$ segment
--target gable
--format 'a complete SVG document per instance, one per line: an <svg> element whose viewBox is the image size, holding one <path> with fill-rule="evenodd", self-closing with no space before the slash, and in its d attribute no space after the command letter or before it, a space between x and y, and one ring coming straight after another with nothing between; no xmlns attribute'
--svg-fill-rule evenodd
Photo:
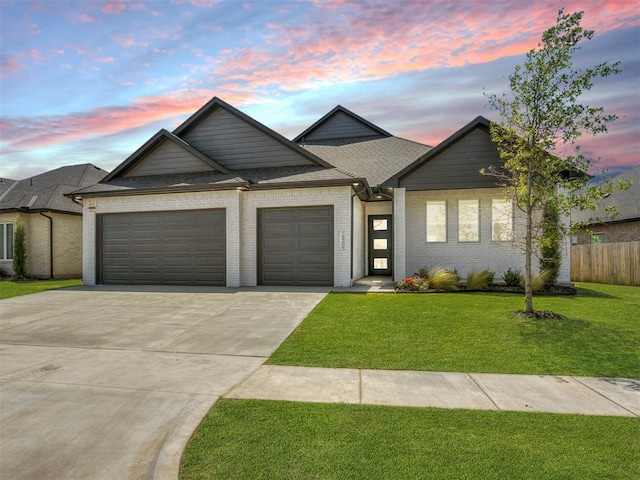
<svg viewBox="0 0 640 480"><path fill-rule="evenodd" d="M218 107L213 109L183 132L179 129L175 132L185 141L218 163L229 169L234 170L250 168L281 167L311 165L317 165L318 162L278 140L253 124L237 116L223 108Z"/></svg>
<svg viewBox="0 0 640 480"><path fill-rule="evenodd" d="M363 137L374 136L382 136L380 132L356 118L341 111L337 111L321 124L304 136L304 142L342 138Z"/></svg>
<svg viewBox="0 0 640 480"><path fill-rule="evenodd" d="M309 127L296 137L293 141L297 143L305 144L317 142L329 144L331 140L352 138L373 137L391 137L392 135L374 124L343 107L339 105L332 110Z"/></svg>
<svg viewBox="0 0 640 480"><path fill-rule="evenodd" d="M409 190L434 190L480 188L495 188L497 183L495 177L480 174L480 169L489 167L490 165L499 166L501 162L497 148L491 140L488 128L476 127L454 142L434 155L422 164L401 176L398 183L399 187Z"/></svg>
<svg viewBox="0 0 640 480"><path fill-rule="evenodd" d="M164 139L161 143L134 164L133 167L126 171L122 176L127 177L153 175L206 172L216 171L213 167L209 165L168 139Z"/></svg>

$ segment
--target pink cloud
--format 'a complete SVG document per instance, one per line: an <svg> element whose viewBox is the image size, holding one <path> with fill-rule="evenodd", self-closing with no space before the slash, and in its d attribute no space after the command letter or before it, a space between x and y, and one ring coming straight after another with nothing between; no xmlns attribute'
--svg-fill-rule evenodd
<svg viewBox="0 0 640 480"><path fill-rule="evenodd" d="M101 10L103 13L112 14L117 14L122 12L125 8L125 2L122 0L107 0L102 7Z"/></svg>
<svg viewBox="0 0 640 480"><path fill-rule="evenodd" d="M132 105L103 107L84 112L79 112L58 116L7 118L0 124L0 136L10 143L9 149L29 149L75 141L94 136L105 136L140 127L156 122L182 116L186 117L198 109L214 95L210 90L189 89L191 90L160 96L141 97ZM249 94L226 94L224 99L235 105L241 105L252 99Z"/></svg>
<svg viewBox="0 0 640 480"><path fill-rule="evenodd" d="M76 18L78 20L85 23L95 23L95 18L90 14L85 12L77 15Z"/></svg>
<svg viewBox="0 0 640 480"><path fill-rule="evenodd" d="M22 66L19 62L17 57L13 55L2 55L0 58L0 77L5 77L9 73L13 73L21 71Z"/></svg>
<svg viewBox="0 0 640 480"><path fill-rule="evenodd" d="M223 50L215 66L215 74L232 81L242 81L252 88L276 85L286 90L299 90L321 85L386 78L405 73L488 62L507 56L523 54L537 45L542 32L554 23L557 7L551 2L538 2L528 7L523 5L516 11L509 0L496 0L490 8L480 2L471 5L445 2L426 8L422 1L407 2L402 5L344 0L318 0L314 2L317 20L302 28L272 23L268 24L269 31L264 43L231 51ZM599 34L615 29L640 24L640 6L636 1L620 0L616 2L582 1L569 1L566 11L587 10L582 23L587 27L595 26ZM275 44L278 50L266 49ZM503 15L508 8L509 16Z"/></svg>

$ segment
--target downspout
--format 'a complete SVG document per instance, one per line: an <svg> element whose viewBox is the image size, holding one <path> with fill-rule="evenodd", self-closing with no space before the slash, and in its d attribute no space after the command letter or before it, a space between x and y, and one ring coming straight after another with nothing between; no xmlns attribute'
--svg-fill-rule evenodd
<svg viewBox="0 0 640 480"><path fill-rule="evenodd" d="M42 211L38 213L44 217L49 219L49 250L50 272L50 278L54 280L54 272L53 263L54 259L53 238L53 218L44 214Z"/></svg>
<svg viewBox="0 0 640 480"><path fill-rule="evenodd" d="M351 225L351 253L350 258L351 256L350 267L350 276L352 282L353 280L353 272L354 268L353 264L354 256L354 210L353 201L354 197L366 191L366 187L364 184L362 190L358 191L354 191L351 197L350 215Z"/></svg>

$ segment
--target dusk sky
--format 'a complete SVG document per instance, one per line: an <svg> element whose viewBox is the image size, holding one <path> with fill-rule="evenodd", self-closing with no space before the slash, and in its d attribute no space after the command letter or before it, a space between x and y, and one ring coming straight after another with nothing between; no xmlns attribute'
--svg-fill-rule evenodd
<svg viewBox="0 0 640 480"><path fill-rule="evenodd" d="M290 139L337 105L342 105L397 136L435 145L479 115L498 121L497 113L489 110L484 92L500 94L507 91L507 78L528 50L536 46L543 31L554 24L559 7L569 12L584 10L583 26L597 31L593 40L584 44L576 59L578 65L590 66L603 61L620 61L623 73L597 82L586 100L620 116L604 136L582 139L583 152L602 159L598 165L616 173L640 163L640 3L636 0L523 1L335 0L183 0L127 1L0 0L0 177L20 179L65 165L89 162L110 171L161 128L172 130L215 95Z"/></svg>

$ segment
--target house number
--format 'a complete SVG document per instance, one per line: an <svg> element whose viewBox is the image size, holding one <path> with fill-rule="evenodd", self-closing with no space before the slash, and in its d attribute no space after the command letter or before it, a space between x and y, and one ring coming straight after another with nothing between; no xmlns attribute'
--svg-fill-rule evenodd
<svg viewBox="0 0 640 480"><path fill-rule="evenodd" d="M344 231L340 231L339 234L339 247L341 251L344 251L345 249L345 238Z"/></svg>

